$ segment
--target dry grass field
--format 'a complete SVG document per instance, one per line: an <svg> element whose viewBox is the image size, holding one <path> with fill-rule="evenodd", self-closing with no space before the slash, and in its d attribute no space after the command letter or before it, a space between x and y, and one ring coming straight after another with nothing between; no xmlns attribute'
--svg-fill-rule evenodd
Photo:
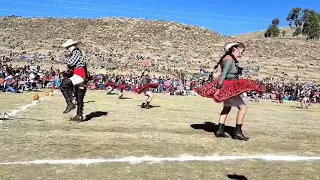
<svg viewBox="0 0 320 180"><path fill-rule="evenodd" d="M0 121L0 169L1 179L28 179L32 180L39 179L100 179L205 179L219 179L280 180L320 179L320 161L296 162L252 160L248 159L233 161L204 161L141 163L135 164L115 162L99 163L85 165L75 164L2 164L6 162L20 162L38 160L87 159L111 159L131 156L140 157L146 156L159 157L178 157L183 155L204 156L212 156L216 155L227 156L284 155L320 156L320 118L319 107L312 105L309 110L297 108L300 104L289 102L279 104L268 101L262 101L258 103L248 102L249 111L246 118L244 133L250 137L248 143L231 139L217 139L214 135L215 126L221 106L208 99L200 97L180 97L156 94L153 102L154 108L148 110L138 107L144 99L143 95L127 94L130 99L120 100L115 96L108 96L102 91L89 91L85 98L85 113L89 118L87 122L79 123L67 121L75 112L65 115L61 114L65 107L65 103L61 94L58 90L54 95L43 100L37 105L16 115L27 119ZM9 112L32 102L33 93L14 94L0 93L0 113ZM233 110L227 124L233 126L226 129L231 132L235 122L236 110ZM106 116L97 117L103 112L108 112ZM46 121L35 121L34 118L43 119ZM38 93L42 98L45 93Z"/></svg>

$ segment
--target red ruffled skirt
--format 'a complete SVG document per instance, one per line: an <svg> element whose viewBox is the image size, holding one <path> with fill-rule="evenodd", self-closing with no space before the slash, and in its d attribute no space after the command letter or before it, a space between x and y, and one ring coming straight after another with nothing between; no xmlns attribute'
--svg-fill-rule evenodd
<svg viewBox="0 0 320 180"><path fill-rule="evenodd" d="M263 85L256 81L246 79L230 80L225 80L221 89L218 95L214 97L214 95L217 90L216 86L218 83L218 79L213 82L208 83L199 88L196 89L196 92L203 97L212 98L215 102L219 103L248 91L255 91L263 93L267 90L266 89Z"/></svg>
<svg viewBox="0 0 320 180"><path fill-rule="evenodd" d="M105 84L105 87L114 87L112 88L116 87L116 83L114 82L109 82Z"/></svg>
<svg viewBox="0 0 320 180"><path fill-rule="evenodd" d="M117 86L116 87L116 88L122 91L126 89L129 85L127 84L121 84Z"/></svg>
<svg viewBox="0 0 320 180"><path fill-rule="evenodd" d="M114 82L109 82L105 84L106 87L110 87L115 88L120 90L124 90L130 85L126 84L122 84L118 85Z"/></svg>
<svg viewBox="0 0 320 180"><path fill-rule="evenodd" d="M134 92L140 94L148 88L153 88L151 89L156 88L160 85L156 83L152 83L154 84L149 84L143 85L139 88L134 87L133 90Z"/></svg>

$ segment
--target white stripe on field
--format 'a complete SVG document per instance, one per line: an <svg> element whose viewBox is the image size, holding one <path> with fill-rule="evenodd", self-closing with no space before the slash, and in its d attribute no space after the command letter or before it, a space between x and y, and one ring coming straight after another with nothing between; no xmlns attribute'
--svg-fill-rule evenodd
<svg viewBox="0 0 320 180"><path fill-rule="evenodd" d="M129 163L133 164L142 163L151 163L172 162L176 162L199 161L223 161L246 160L253 160L276 161L296 162L301 161L320 161L320 156L315 156L311 157L305 156L298 156L264 155L259 156L191 156L169 157L152 157L148 156L140 157L132 157L134 156L120 158L110 159L82 159L48 160L39 160L20 162L1 162L0 165L11 165L20 164L24 165L31 164L57 164L55 165L64 164L84 164L107 163Z"/></svg>
<svg viewBox="0 0 320 180"><path fill-rule="evenodd" d="M9 118L14 116L21 112L22 112L33 106L37 105L40 101L41 100L43 100L47 98L56 92L57 91L53 91L55 92L49 93L49 96L46 96L39 99L39 101L33 101L33 102L22 107L19 108L21 109L18 109L14 110L6 115L5 113L4 118Z"/></svg>

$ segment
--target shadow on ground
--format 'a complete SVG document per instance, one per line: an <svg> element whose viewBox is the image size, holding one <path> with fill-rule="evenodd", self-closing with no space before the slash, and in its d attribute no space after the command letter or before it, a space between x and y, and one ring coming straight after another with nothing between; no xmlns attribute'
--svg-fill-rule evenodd
<svg viewBox="0 0 320 180"><path fill-rule="evenodd" d="M96 102L94 101L88 101L84 102L84 104Z"/></svg>
<svg viewBox="0 0 320 180"><path fill-rule="evenodd" d="M158 108L162 106L160 106L153 105L149 108L151 109L154 108ZM136 105L140 107L142 106L140 105Z"/></svg>
<svg viewBox="0 0 320 180"><path fill-rule="evenodd" d="M93 112L87 115L86 116L84 120L85 121L89 121L93 119L94 118L102 117L103 116L107 116L108 114L108 112L100 111L96 111L94 112Z"/></svg>
<svg viewBox="0 0 320 180"><path fill-rule="evenodd" d="M125 100L132 99L132 98L127 97L118 98L121 100Z"/></svg>
<svg viewBox="0 0 320 180"><path fill-rule="evenodd" d="M203 123L205 124L195 124L189 125L194 129L199 129L197 130L201 129L207 132L213 132L216 136L216 133L218 129L218 125L214 123L208 122ZM224 129L226 133L227 133L232 137L234 133L235 127L229 126L225 126L225 129Z"/></svg>
<svg viewBox="0 0 320 180"><path fill-rule="evenodd" d="M236 180L248 180L245 176L241 175L233 174L227 174L227 176L229 179Z"/></svg>

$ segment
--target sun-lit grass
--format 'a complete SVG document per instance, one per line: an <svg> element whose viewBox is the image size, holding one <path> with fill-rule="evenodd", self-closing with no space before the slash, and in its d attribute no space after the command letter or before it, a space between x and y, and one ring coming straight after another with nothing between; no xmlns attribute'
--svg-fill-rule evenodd
<svg viewBox="0 0 320 180"><path fill-rule="evenodd" d="M85 114L98 115L97 111L108 112L108 116L95 117L85 123L77 123L68 121L70 117L75 116L75 111L66 115L62 114L66 104L59 91L51 97L42 101L36 106L18 115L17 117L46 119L43 121L25 120L3 121L0 125L1 129L0 134L2 138L0 149L0 162L24 161L42 159L110 158L129 156L156 156L161 157L187 155L207 156L216 154L225 155L261 155L265 154L315 156L320 156L319 143L320 145L319 107L313 106L308 110L298 108L298 103L290 102L279 104L268 101L262 101L258 103L248 102L248 111L243 132L251 138L248 142L238 141L231 139L216 139L213 132L222 104L216 104L212 100L200 97L181 97L156 94L153 102L154 108L148 110L138 107L145 98L143 95L127 94L130 99L120 100L115 96L107 96L105 92L99 91L89 91L85 98ZM4 173L4 179L161 179L227 179L227 174L234 174L243 175L250 179L319 179L320 163L278 163L247 160L249 161L223 162L185 162L153 164L142 164L134 165L118 163L111 164L81 165L22 165L0 166ZM22 95L10 96L12 101L30 103L33 96ZM235 126L236 109L234 109L228 119L227 125ZM19 96L21 100L17 100Z"/></svg>
<svg viewBox="0 0 320 180"><path fill-rule="evenodd" d="M0 115L4 113L8 113L12 111L13 110L19 109L21 107L26 105L27 104L32 103L34 97L37 93L40 97L44 97L45 96L45 92L49 92L49 90L45 90L42 92L25 92L21 93L1 92L0 95Z"/></svg>

